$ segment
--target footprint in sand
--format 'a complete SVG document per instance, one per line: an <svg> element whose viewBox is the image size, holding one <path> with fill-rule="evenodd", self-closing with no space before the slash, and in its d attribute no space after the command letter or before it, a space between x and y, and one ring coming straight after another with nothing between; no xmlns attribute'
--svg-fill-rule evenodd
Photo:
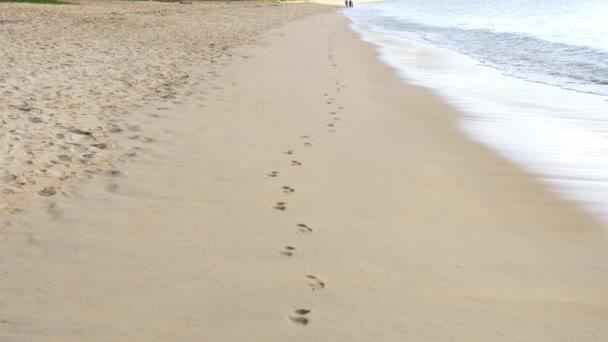
<svg viewBox="0 0 608 342"><path fill-rule="evenodd" d="M55 187L45 187L45 188L37 192L41 196L48 197L53 196L57 194L57 191Z"/></svg>
<svg viewBox="0 0 608 342"><path fill-rule="evenodd" d="M290 155L294 153L294 151L293 150L289 150L283 153L286 153L284 154Z"/></svg>
<svg viewBox="0 0 608 342"><path fill-rule="evenodd" d="M313 275L306 275L306 276L310 290L315 291L323 289L326 286L324 282L322 281L317 277Z"/></svg>
<svg viewBox="0 0 608 342"><path fill-rule="evenodd" d="M335 121L339 121L342 120L338 117L334 117L333 120Z"/></svg>
<svg viewBox="0 0 608 342"><path fill-rule="evenodd" d="M289 319L293 324L298 325L305 325L309 324L310 320L307 316L311 311L310 309L306 309L300 308L302 309L298 309L294 310L293 314L289 316Z"/></svg>
<svg viewBox="0 0 608 342"><path fill-rule="evenodd" d="M286 246L278 252L281 255L287 257L292 257L296 248L291 246Z"/></svg>
<svg viewBox="0 0 608 342"><path fill-rule="evenodd" d="M329 130L328 132L330 133L334 133L337 131L333 130Z"/></svg>
<svg viewBox="0 0 608 342"><path fill-rule="evenodd" d="M292 193L296 191L292 188L288 186L283 186L282 188L284 193Z"/></svg>
<svg viewBox="0 0 608 342"><path fill-rule="evenodd" d="M338 113L334 111L333 111L328 114L332 115L336 115Z"/></svg>
<svg viewBox="0 0 608 342"><path fill-rule="evenodd" d="M304 143L304 147L305 146L307 147L312 146L312 144L308 142Z"/></svg>
<svg viewBox="0 0 608 342"><path fill-rule="evenodd" d="M111 193L115 193L118 192L119 188L118 184L112 183L111 183L106 186L106 190Z"/></svg>
<svg viewBox="0 0 608 342"><path fill-rule="evenodd" d="M298 224L297 223L298 231L301 233L312 233L313 231L313 229L304 224L300 224L302 223Z"/></svg>
<svg viewBox="0 0 608 342"><path fill-rule="evenodd" d="M334 124L330 123L326 125L329 127L334 127Z"/></svg>
<svg viewBox="0 0 608 342"><path fill-rule="evenodd" d="M286 208L286 203L284 202L277 202L275 206L273 208L277 210L283 211L286 210L287 206Z"/></svg>
<svg viewBox="0 0 608 342"><path fill-rule="evenodd" d="M114 177L117 177L122 175L122 172L120 170L116 170L115 169L107 171L107 174Z"/></svg>
<svg viewBox="0 0 608 342"><path fill-rule="evenodd" d="M295 166L299 166L302 165L301 162L294 160L292 160L291 163L291 165Z"/></svg>
<svg viewBox="0 0 608 342"><path fill-rule="evenodd" d="M278 171L273 171L269 173L266 175L269 177L277 177L278 175Z"/></svg>

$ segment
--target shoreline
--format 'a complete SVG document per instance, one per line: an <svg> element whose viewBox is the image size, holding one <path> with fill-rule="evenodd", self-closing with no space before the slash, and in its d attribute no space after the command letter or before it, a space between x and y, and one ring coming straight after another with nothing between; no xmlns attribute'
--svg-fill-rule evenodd
<svg viewBox="0 0 608 342"><path fill-rule="evenodd" d="M608 214L606 210L608 187L601 177L608 169L601 157L604 153L603 135L602 116L608 107L602 95L579 92L507 74L496 67L479 61L461 52L436 45L384 34L381 29L367 27L354 16L352 25L365 41L372 43L378 49L381 60L391 66L407 82L430 89L440 97L463 113L460 128L472 139L488 146L502 156L514 162L548 185L560 196L602 220L608 229ZM463 82L469 86L462 87Z"/></svg>
<svg viewBox="0 0 608 342"><path fill-rule="evenodd" d="M65 194L34 200L29 211L3 218L1 291L12 295L2 301L0 338L39 341L92 340L208 340L323 341L515 341L603 341L608 335L605 325L608 250L598 221L550 193L539 181L482 145L473 142L457 129L459 114L428 90L403 83L392 69L378 60L376 51L347 27L347 19L336 12L295 21L259 36L255 44L239 47L193 74L188 96L171 103L132 110L131 114L154 139L138 150L138 155L106 172L66 188Z"/></svg>

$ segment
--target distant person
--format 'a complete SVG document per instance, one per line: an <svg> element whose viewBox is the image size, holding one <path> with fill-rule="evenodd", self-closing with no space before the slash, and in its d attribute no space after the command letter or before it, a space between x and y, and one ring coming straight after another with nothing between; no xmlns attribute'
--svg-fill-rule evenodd
<svg viewBox="0 0 608 342"><path fill-rule="evenodd" d="M345 0L344 3L346 8L347 7L348 9L349 5L349 0Z"/></svg>
<svg viewBox="0 0 608 342"><path fill-rule="evenodd" d="M352 8L353 6L353 1L352 0L348 0L348 7Z"/></svg>

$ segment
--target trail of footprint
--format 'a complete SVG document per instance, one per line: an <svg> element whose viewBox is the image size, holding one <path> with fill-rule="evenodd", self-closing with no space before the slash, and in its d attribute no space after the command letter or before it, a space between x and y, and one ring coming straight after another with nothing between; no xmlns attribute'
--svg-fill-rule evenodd
<svg viewBox="0 0 608 342"><path fill-rule="evenodd" d="M302 223L298 224L297 223L298 231L301 233L312 233L313 231L313 229L304 224L300 224Z"/></svg>
<svg viewBox="0 0 608 342"><path fill-rule="evenodd" d="M310 290L315 291L323 289L326 286L324 282L322 281L317 277L313 275L306 275L306 277L308 280Z"/></svg>
<svg viewBox="0 0 608 342"><path fill-rule="evenodd" d="M277 202L275 206L273 208L277 210L283 211L286 210L287 206L286 208L286 203L284 202Z"/></svg>
<svg viewBox="0 0 608 342"><path fill-rule="evenodd" d="M301 309L303 308L294 310L293 314L288 317L291 322L296 325L307 325L310 323L310 319L306 316L312 311L309 309Z"/></svg>
<svg viewBox="0 0 608 342"><path fill-rule="evenodd" d="M294 252L296 249L295 247L289 246L284 246L278 253L283 256L288 257L289 257L293 256Z"/></svg>
<svg viewBox="0 0 608 342"><path fill-rule="evenodd" d="M282 187L283 191L283 192L288 193L292 193L296 191L292 188L288 186L284 186Z"/></svg>

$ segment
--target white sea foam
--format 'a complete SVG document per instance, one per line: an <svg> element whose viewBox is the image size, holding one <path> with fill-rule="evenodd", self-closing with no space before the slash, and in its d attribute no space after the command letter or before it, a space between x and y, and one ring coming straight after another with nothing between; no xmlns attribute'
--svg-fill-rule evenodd
<svg viewBox="0 0 608 342"><path fill-rule="evenodd" d="M507 71L488 66L467 55L401 34L395 34L394 28L387 29L369 24L366 14L360 14L368 7L382 4L371 4L357 7L358 15L353 11L346 12L354 22L352 26L366 40L378 46L382 60L397 69L405 80L434 90L466 114L462 121L462 129L475 139L492 147L501 154L523 166L554 186L557 192L569 199L576 200L608 222L608 102L606 97L574 91L506 75Z"/></svg>

